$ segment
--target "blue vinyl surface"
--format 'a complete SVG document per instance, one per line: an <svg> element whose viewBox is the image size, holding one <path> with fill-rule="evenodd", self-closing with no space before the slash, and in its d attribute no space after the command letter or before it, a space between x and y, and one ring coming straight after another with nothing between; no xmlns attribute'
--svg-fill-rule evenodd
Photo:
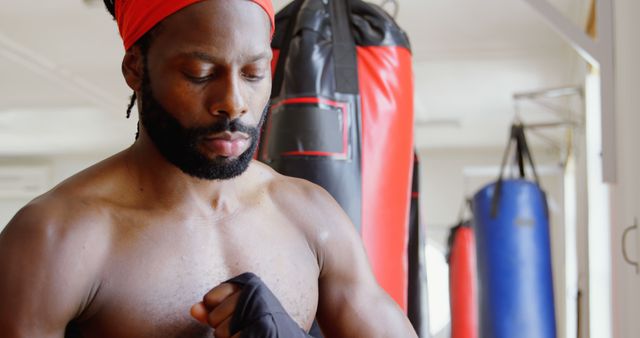
<svg viewBox="0 0 640 338"><path fill-rule="evenodd" d="M556 338L556 331L549 231L549 221L545 194L535 182L519 179L503 180L498 208L494 218L491 213L493 196L496 185L491 183L475 194L473 201L474 224L476 237L480 312L480 338Z"/></svg>

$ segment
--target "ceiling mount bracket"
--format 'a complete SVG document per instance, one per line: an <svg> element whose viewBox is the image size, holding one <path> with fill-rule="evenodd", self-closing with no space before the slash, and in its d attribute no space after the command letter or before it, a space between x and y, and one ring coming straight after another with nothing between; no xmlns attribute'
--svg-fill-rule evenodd
<svg viewBox="0 0 640 338"><path fill-rule="evenodd" d="M601 127L602 145L602 180L607 183L617 183L617 155L615 129L615 93L614 89L615 81L613 17L613 0L595 0L595 12L597 16L596 25L597 39L593 39L582 29L575 25L546 0L521 0L528 4L542 16L548 24L570 43L575 50L595 69L599 71Z"/></svg>

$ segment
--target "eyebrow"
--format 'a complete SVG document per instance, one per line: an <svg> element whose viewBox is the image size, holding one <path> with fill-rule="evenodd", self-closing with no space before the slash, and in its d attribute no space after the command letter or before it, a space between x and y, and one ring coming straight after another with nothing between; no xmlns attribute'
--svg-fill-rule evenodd
<svg viewBox="0 0 640 338"><path fill-rule="evenodd" d="M185 57L195 58L208 63L217 64L224 63L224 60L207 53L199 51L193 51L189 52L181 53L180 56ZM271 53L266 51L261 53L254 55L248 58L248 63L252 63L263 59L267 59Z"/></svg>

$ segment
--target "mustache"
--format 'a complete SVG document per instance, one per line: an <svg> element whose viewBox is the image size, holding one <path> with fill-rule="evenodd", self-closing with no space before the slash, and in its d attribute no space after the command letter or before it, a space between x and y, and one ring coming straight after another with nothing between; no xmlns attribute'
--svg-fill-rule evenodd
<svg viewBox="0 0 640 338"><path fill-rule="evenodd" d="M237 132L244 133L255 139L258 137L260 128L262 127L267 117L269 109L269 105L264 107L259 123L255 126L246 125L237 118L232 120L225 116L222 116L219 120L214 122L207 126L185 128L185 133L192 139L204 138L211 134L226 132Z"/></svg>
<svg viewBox="0 0 640 338"><path fill-rule="evenodd" d="M258 128L246 125L238 120L239 119L231 120L226 117L222 117L220 120L216 121L211 124L207 126L197 127L188 128L188 134L195 137L204 137L211 134L225 132L238 132L247 134L251 136L257 134L257 129Z"/></svg>

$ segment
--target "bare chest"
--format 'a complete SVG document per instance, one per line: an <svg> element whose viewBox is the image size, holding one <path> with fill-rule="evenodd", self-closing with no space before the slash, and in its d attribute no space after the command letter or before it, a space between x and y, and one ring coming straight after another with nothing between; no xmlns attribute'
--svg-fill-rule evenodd
<svg viewBox="0 0 640 338"><path fill-rule="evenodd" d="M91 306L92 315L82 326L86 337L213 337L213 330L195 321L189 314L190 307L202 299L205 293L222 282L244 272L249 271L259 275L276 296L293 319L303 328L309 329L315 315L318 301L318 265L315 255L311 251L304 235L284 219L273 215L259 219L249 215L222 222L195 222L178 226L173 225L173 231L166 231L172 224L165 225L165 230L157 224L128 229L114 237L113 255L105 267L97 295Z"/></svg>

